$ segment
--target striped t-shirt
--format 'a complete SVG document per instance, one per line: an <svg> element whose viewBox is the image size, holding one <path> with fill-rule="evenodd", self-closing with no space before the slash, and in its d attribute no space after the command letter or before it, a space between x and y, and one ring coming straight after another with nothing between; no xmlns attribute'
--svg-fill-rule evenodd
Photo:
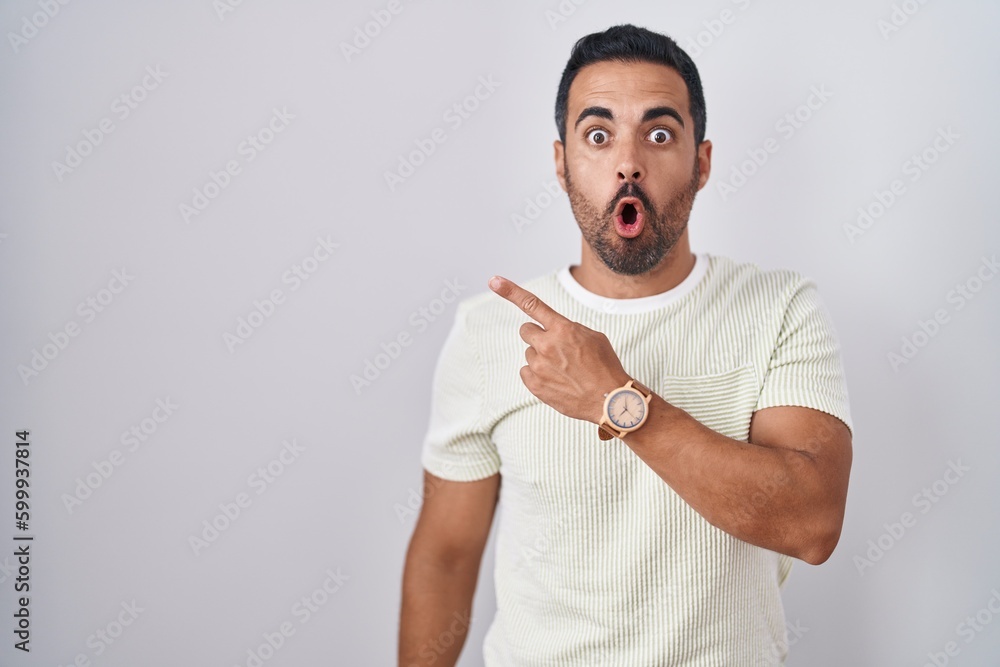
<svg viewBox="0 0 1000 667"><path fill-rule="evenodd" d="M532 395L519 378L526 346L517 328L530 318L507 300L487 291L461 301L434 372L430 422L423 444L422 464L430 473L449 480L470 481L501 473L496 546L495 582L497 609L483 646L486 667L599 665L603 667L781 665L786 657L785 619L780 593L793 559L745 542L709 524L619 439L601 441L596 424L564 416ZM813 281L791 270L764 271L754 264L698 252L693 270L678 286L657 295L626 299L605 298L583 289L566 267L521 284L560 314L607 335L628 374L711 429L736 440L747 441L752 412L772 406L806 406L834 415L851 428L847 391L835 329Z"/></svg>

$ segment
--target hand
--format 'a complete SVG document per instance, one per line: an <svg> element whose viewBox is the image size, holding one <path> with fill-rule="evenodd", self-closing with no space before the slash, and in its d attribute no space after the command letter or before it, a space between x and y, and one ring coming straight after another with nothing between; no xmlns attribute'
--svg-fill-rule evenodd
<svg viewBox="0 0 1000 667"><path fill-rule="evenodd" d="M519 329L520 336L529 345L524 354L528 364L520 369L520 377L529 391L545 403L566 416L597 423L601 418L605 393L625 384L630 378L624 369L608 338L602 333L570 320L554 310L529 291L500 276L494 276L489 282L489 287L500 296L508 300L541 325L526 321Z"/></svg>

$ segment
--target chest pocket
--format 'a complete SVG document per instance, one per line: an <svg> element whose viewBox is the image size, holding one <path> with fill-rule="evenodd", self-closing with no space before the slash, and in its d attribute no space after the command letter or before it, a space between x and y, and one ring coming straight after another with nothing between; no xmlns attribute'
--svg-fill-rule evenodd
<svg viewBox="0 0 1000 667"><path fill-rule="evenodd" d="M698 421L715 431L737 440L748 442L750 420L758 398L760 390L752 364L744 365L718 374L691 376L664 375L657 392L668 402L686 411Z"/></svg>

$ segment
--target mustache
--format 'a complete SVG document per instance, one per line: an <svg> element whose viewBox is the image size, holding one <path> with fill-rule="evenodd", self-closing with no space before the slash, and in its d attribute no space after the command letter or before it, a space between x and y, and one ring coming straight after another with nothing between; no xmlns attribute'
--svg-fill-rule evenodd
<svg viewBox="0 0 1000 667"><path fill-rule="evenodd" d="M627 182L621 186L614 196L606 209L606 215L610 216L614 211L621 199L627 197L633 197L639 200L647 211L652 215L655 211L652 203L642 188L633 182Z"/></svg>

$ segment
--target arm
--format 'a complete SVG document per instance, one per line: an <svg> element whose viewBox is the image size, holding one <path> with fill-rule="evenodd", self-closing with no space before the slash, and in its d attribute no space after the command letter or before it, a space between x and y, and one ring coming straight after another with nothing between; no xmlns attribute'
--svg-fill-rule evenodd
<svg viewBox="0 0 1000 667"><path fill-rule="evenodd" d="M738 441L713 431L653 393L646 424L638 430L624 435L623 441L697 512L713 525L746 542L798 558L815 565L823 562L832 554L841 534L852 455L851 433L845 424L834 416L810 408L786 406L765 408L752 414L749 442Z"/></svg>
<svg viewBox="0 0 1000 667"><path fill-rule="evenodd" d="M490 531L497 501L500 482L499 473L474 482L451 482L424 471L424 502L407 552L403 575L399 641L399 667L413 667L432 664L449 667L457 663L470 623L471 609L483 551Z"/></svg>
<svg viewBox="0 0 1000 667"><path fill-rule="evenodd" d="M810 283L800 283L789 305L749 431L748 443L719 434L655 394L651 398L647 423L622 439L630 448L703 517L718 528L750 543L819 565L828 558L839 541L852 456L851 433L846 422L815 408L788 406L784 401L804 395L846 415L846 400L833 338L823 315L810 298ZM489 286L543 326L528 321L520 326L520 336L528 345L520 377L530 392L562 414L597 424L602 413L602 394L630 380L606 335L561 316L536 296L504 278L493 277Z"/></svg>

